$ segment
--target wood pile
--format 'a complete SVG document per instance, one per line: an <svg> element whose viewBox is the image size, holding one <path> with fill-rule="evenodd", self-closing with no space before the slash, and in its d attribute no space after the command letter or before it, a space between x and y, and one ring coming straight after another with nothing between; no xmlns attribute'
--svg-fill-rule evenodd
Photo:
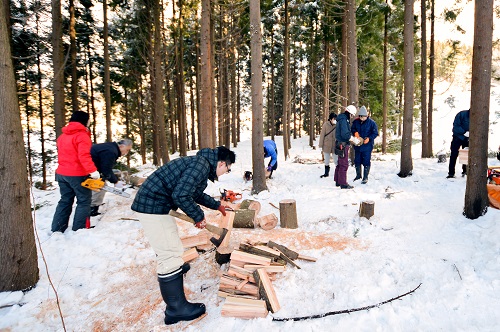
<svg viewBox="0 0 500 332"><path fill-rule="evenodd" d="M262 317L266 317L269 310L273 313L279 311L281 307L271 282L276 279L277 274L285 271L287 265L291 265L297 268L301 268L293 261L297 259L306 259L315 262L315 258L304 256L286 247L270 241L267 243L250 244L244 243L240 244L239 248L231 252L229 265L227 271L221 273L219 291L218 296L225 298L221 313L222 317L232 317L248 319Z"/></svg>

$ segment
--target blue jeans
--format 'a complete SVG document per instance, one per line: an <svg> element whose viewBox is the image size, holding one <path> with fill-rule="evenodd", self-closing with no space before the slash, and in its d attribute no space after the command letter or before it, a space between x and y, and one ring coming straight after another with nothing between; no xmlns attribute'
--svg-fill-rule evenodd
<svg viewBox="0 0 500 332"><path fill-rule="evenodd" d="M56 174L56 180L59 185L61 197L59 201L53 218L51 230L54 232L58 231L63 232L68 228L69 220L72 210L74 199L76 196L77 200L77 204L73 220L72 230L75 231L81 229L90 227L90 209L92 194L91 190L80 185L88 176L65 176Z"/></svg>

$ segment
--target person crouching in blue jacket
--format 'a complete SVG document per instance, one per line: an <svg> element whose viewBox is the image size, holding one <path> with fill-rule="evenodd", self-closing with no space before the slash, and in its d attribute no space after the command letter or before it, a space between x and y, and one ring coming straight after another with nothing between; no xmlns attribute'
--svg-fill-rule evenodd
<svg viewBox="0 0 500 332"><path fill-rule="evenodd" d="M138 191L131 207L132 210L137 212L137 216L143 227L144 233L156 254L158 279L161 295L167 305L164 322L168 325L183 321L193 320L204 314L207 308L201 303L191 303L186 300L183 285L184 274L190 269L190 265L182 260L183 247L179 236L176 221L168 212L179 208L195 221L195 226L199 228L206 228L205 214L198 204L214 210L218 210L225 216L225 207L204 192L208 180L213 181L218 179L222 175L230 172L236 157L234 152L225 147L221 146L214 149L206 148L201 150L194 156L183 157L175 159L160 167L147 178Z"/></svg>
<svg viewBox="0 0 500 332"><path fill-rule="evenodd" d="M371 165L371 155L374 145L374 141L378 134L378 129L375 121L368 117L368 113L365 107L361 106L357 117L353 122L351 127L352 135L362 140L362 144L359 146L354 146L355 156L354 162L356 171L356 176L353 181L361 179L361 164L364 167L362 185L367 183Z"/></svg>
<svg viewBox="0 0 500 332"><path fill-rule="evenodd" d="M275 142L272 140L264 140L263 142L264 154L264 158L268 158L269 157L271 158L266 169L266 178L271 178L273 171L277 169L278 165L277 158L277 148Z"/></svg>

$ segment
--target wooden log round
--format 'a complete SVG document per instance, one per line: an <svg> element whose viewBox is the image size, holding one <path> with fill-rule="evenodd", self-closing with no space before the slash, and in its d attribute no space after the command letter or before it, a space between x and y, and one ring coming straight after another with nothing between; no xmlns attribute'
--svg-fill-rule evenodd
<svg viewBox="0 0 500 332"><path fill-rule="evenodd" d="M246 209L255 210L256 212L256 216L260 213L261 207L261 205L259 201L245 199L241 202L240 209Z"/></svg>
<svg viewBox="0 0 500 332"><path fill-rule="evenodd" d="M279 202L280 207L280 226L283 228L287 228L294 229L298 228L298 224L296 208L296 201L293 199L286 199Z"/></svg>
<svg viewBox="0 0 500 332"><path fill-rule="evenodd" d="M235 215L233 223L233 228L255 228L255 223L254 221L256 212L255 210L245 209L240 209L235 211Z"/></svg>
<svg viewBox="0 0 500 332"><path fill-rule="evenodd" d="M222 265L229 262L230 260L231 253L233 250L234 249L228 246L221 246L223 247L218 247L216 251L215 258L216 262L220 265Z"/></svg>
<svg viewBox="0 0 500 332"><path fill-rule="evenodd" d="M271 214L256 218L256 224L265 230L270 230L275 228L278 222L278 220L277 216L273 213L271 213Z"/></svg>
<svg viewBox="0 0 500 332"><path fill-rule="evenodd" d="M359 216L362 217L364 217L368 219L374 215L374 208L375 202L370 200L366 200L368 201L362 201L361 204L359 212Z"/></svg>

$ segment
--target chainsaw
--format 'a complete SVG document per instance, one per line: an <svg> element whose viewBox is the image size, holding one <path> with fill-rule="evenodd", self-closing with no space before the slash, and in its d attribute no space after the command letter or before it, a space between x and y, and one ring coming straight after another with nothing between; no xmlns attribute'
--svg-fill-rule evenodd
<svg viewBox="0 0 500 332"><path fill-rule="evenodd" d="M240 193L236 193L230 190L223 189L223 192L219 192L221 193L221 200L233 202L242 198L242 194Z"/></svg>
<svg viewBox="0 0 500 332"><path fill-rule="evenodd" d="M120 196L129 198L130 194L127 193L121 189L108 186L102 179L95 179L89 178L80 184L84 187L89 189L93 191L98 191L103 190Z"/></svg>

